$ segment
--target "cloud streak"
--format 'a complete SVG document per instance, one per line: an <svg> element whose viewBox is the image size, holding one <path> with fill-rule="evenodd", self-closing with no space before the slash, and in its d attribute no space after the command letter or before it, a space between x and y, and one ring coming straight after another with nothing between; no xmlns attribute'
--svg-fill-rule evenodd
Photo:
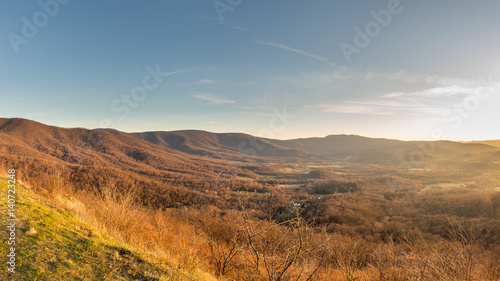
<svg viewBox="0 0 500 281"><path fill-rule="evenodd" d="M481 89L481 85L471 86L463 86L458 84L445 87L434 87L419 91L409 92L394 92L374 97L362 99L350 100L312 105L306 105L305 109L309 111L331 113L357 114L374 115L392 115L396 116L407 115L411 115L435 117L441 116L456 104L462 102L465 97L472 96Z"/></svg>
<svg viewBox="0 0 500 281"><path fill-rule="evenodd" d="M215 81L210 79L203 79L199 81L198 80L197 84L211 84L215 83Z"/></svg>
<svg viewBox="0 0 500 281"><path fill-rule="evenodd" d="M194 98L207 102L206 105L212 105L231 104L235 104L236 102L232 100L229 100L224 98L214 97L213 95L205 93L197 93L193 95Z"/></svg>
<svg viewBox="0 0 500 281"><path fill-rule="evenodd" d="M254 43L255 42L259 44L273 47L292 52L311 58L316 60L334 65L334 64L328 62L328 59L325 58L317 55L313 54L297 49L284 45L271 42L265 41L258 39L254 39Z"/></svg>

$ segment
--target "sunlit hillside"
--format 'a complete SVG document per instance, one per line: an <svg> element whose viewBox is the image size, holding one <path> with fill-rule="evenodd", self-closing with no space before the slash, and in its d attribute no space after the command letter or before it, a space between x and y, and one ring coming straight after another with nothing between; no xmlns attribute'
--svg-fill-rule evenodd
<svg viewBox="0 0 500 281"><path fill-rule="evenodd" d="M302 155L284 153L277 156L247 155L220 141L198 142L196 150L185 151L175 138L164 137L158 144L122 132L51 127L24 119L2 119L0 126L1 170L15 169L18 180L31 189L18 185L20 222L19 227L19 272L26 272L26 278L45 280L68 274L87 276L93 280L168 280L215 279L232 280L463 280L498 280L500 276L500 173L494 160L500 149L486 144L465 144L450 142L434 142L435 152L417 160L408 158L406 166L394 160L419 147L417 143L352 137L355 141L342 142L348 135L323 139L303 140L280 141L268 148L281 153L289 147L303 145ZM258 140L263 147L274 140L239 135L241 141ZM222 154L231 154L232 161L217 156L218 145ZM41 260L36 268L26 260ZM221 136L204 132L213 141ZM165 136L170 133L154 133Z"/></svg>

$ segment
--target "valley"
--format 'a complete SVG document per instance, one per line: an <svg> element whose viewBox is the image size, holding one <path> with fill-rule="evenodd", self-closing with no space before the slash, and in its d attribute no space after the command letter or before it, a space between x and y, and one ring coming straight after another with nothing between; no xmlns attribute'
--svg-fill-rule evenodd
<svg viewBox="0 0 500 281"><path fill-rule="evenodd" d="M79 222L126 247L134 259L153 261L151 274L135 271L129 276L150 276L140 280L157 280L173 274L180 280L441 280L457 280L467 275L472 280L498 280L500 276L500 190L500 148L489 143L433 142L434 151L417 161L410 156L422 143L344 135L283 141L264 139L242 134L218 134L196 131L156 132L131 134L112 130L69 129L50 126L24 119L0 119L0 171L15 168L20 181L37 197L72 214ZM256 144L258 154L241 149L241 143ZM48 229L36 225L41 238ZM88 271L89 276L103 275L101 271ZM110 248L98 248L106 254ZM127 276L126 272L116 272L121 276Z"/></svg>

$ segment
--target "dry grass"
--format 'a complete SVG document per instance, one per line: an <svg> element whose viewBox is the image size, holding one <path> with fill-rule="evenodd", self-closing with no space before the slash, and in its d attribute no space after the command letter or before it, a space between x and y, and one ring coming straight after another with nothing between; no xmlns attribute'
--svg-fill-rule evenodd
<svg viewBox="0 0 500 281"><path fill-rule="evenodd" d="M146 260L132 250L126 245L118 242L96 228L82 221L71 212L66 211L53 201L41 198L28 189L19 184L17 188L18 200L16 207L17 222L16 261L16 271L14 275L8 274L5 261L0 264L0 280L191 280L196 279L179 271L158 266ZM83 214L82 204L77 204L74 198L66 200L60 196L58 202L63 206L67 206ZM6 193L7 187L5 180L0 179L0 192ZM8 245L5 240L0 239L0 248L7 249ZM7 237L6 228L1 228L0 233L1 237ZM7 207L2 199L1 207L4 211Z"/></svg>
<svg viewBox="0 0 500 281"><path fill-rule="evenodd" d="M145 269L139 266L138 259L145 261L174 280L214 280L218 278L224 280L306 280L310 273L314 273L312 280L483 280L487 281L500 280L500 245L482 243L484 226L471 224L475 220L457 221L451 216L448 222L449 239L415 236L397 241L369 241L364 237L350 233L336 234L322 232L320 227L310 227L307 223L293 224L293 220L280 224L272 220L260 220L249 214L253 211L220 210L213 206L198 208L186 207L162 210L150 206L144 201L144 191L133 185L119 185L117 178L109 177L95 183L93 188L77 191L67 187L56 171L44 176L39 176L37 180L43 182L43 188L33 188L54 205L62 207L75 216L74 220L88 226L101 244L118 246L106 247L94 247L92 243L86 251L97 252L97 263L83 265L82 270L92 272L94 266L99 273L101 266L110 266L102 259L111 257L113 270L106 272L105 280L123 274L122 268L138 273ZM68 253L68 262L62 268L74 266L77 251L83 242L78 242L70 249L65 248L62 242L50 245ZM41 263L59 263L53 254ZM47 274L49 266L32 274ZM51 234L57 236L63 231L55 227ZM47 220L46 225L59 225L53 220ZM384 229L385 221L380 221L380 228ZM35 227L36 233L42 233L39 227ZM404 234L404 227L400 227L400 232ZM35 234L28 237L40 237Z"/></svg>
<svg viewBox="0 0 500 281"><path fill-rule="evenodd" d="M188 276L192 276L187 279L213 280L212 276L199 269L202 261L201 248L202 250L201 235L196 233L194 227L181 220L176 211L154 210L137 203L137 192L133 187L124 191L120 191L113 180L104 185L98 187L99 192L81 192L70 195L63 195L59 194L54 197L58 204L76 214L79 218L119 243L125 245L135 253L167 271L175 271L184 272L184 276L179 276L179 280L183 280Z"/></svg>
<svg viewBox="0 0 500 281"><path fill-rule="evenodd" d="M486 249L472 232L479 227L467 229L457 221L450 222L451 241L432 242L420 237L408 238L405 243L378 243L368 242L359 237L314 233L307 234L307 243L299 239L306 238L304 231L299 235L298 229L278 225L272 222L255 221L236 211L226 213L224 220L217 219L216 211L209 208L203 212L186 209L155 210L137 203L137 192L132 188L121 192L111 179L106 185L98 187L99 192L82 192L69 195L54 193L53 200L86 222L145 259L151 261L164 270L175 269L183 273L177 277L190 276L204 280L216 279L211 272L223 279L229 277L236 280L279 280L292 280L307 280L307 272L314 272L314 278L308 280L481 280L489 281L500 280L500 253L492 249ZM280 265L285 264L301 243L304 251L296 256L286 275L281 275ZM250 238L255 242L249 244ZM272 263L279 266L268 266Z"/></svg>

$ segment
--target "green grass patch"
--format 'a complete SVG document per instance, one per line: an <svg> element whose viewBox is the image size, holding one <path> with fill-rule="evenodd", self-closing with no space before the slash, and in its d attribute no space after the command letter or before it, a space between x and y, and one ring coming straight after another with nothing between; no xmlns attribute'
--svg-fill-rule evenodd
<svg viewBox="0 0 500 281"><path fill-rule="evenodd" d="M104 237L99 233L84 224L71 213L51 204L28 189L17 183L16 196L15 214L17 219L16 226L16 243L15 247L16 261L15 273L8 273L7 256L11 246L7 244L10 231L6 227L8 218L7 189L7 179L0 178L1 205L2 226L0 230L0 247L1 251L0 264L0 280L196 280L178 272L166 272L159 267L145 261L133 253L125 247L113 242L109 237Z"/></svg>

